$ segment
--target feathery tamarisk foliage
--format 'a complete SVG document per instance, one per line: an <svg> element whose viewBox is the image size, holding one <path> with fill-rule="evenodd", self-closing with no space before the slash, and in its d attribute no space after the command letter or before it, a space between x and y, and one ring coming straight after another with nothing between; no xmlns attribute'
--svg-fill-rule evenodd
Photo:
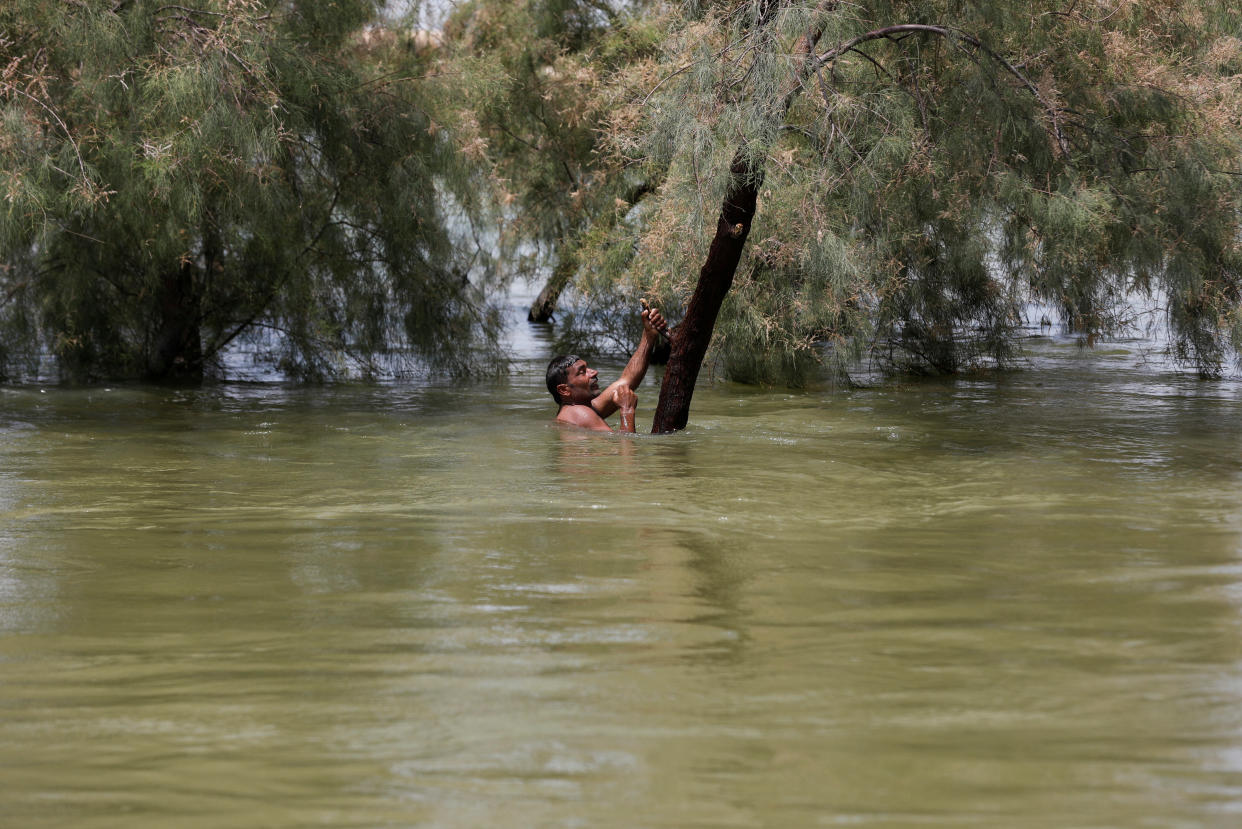
<svg viewBox="0 0 1242 829"><path fill-rule="evenodd" d="M65 377L134 377L194 381L235 338L253 336L275 346L287 372L310 377L376 372L383 355L412 354L432 368L465 371L492 361L497 322L450 238L455 222L443 205L469 211L478 188L449 131L438 129L430 114L435 95L420 56L401 38L370 37L383 5L375 0L196 0L179 4L144 0L14 0L0 6L0 374L12 373L39 351L51 351Z"/></svg>
<svg viewBox="0 0 1242 829"><path fill-rule="evenodd" d="M607 99L597 93L622 66L654 55L663 29L651 2L611 3L606 0L472 0L456 5L444 28L444 69L459 82L460 123L478 137L477 157L489 166L493 193L502 216L501 251L515 270L549 269L549 274L527 317L533 322L547 322L557 308L559 296L584 270L577 252L589 243L610 237L635 203L653 189L652 181L620 171L610 176L599 166L596 145Z"/></svg>

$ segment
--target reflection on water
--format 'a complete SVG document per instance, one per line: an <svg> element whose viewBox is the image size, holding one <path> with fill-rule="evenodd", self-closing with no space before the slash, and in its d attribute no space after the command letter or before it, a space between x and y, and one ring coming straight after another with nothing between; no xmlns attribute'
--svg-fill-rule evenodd
<svg viewBox="0 0 1242 829"><path fill-rule="evenodd" d="M195 391L12 388L0 390L0 808L4 826L404 826L1235 826L1242 806L1241 386L1193 381L1141 367L1125 348L1093 354L1050 343L1023 374L797 394L724 385L699 391L689 431L672 437L594 435L552 426L539 353L501 384L307 388L239 384ZM641 391L639 424L649 423L657 383Z"/></svg>

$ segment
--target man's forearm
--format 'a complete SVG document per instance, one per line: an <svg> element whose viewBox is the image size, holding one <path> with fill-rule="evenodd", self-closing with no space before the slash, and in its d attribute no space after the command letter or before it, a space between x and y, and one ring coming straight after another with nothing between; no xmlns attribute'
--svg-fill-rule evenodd
<svg viewBox="0 0 1242 829"><path fill-rule="evenodd" d="M621 408L620 413L620 424L617 431L621 432L632 433L636 433L636 408Z"/></svg>
<svg viewBox="0 0 1242 829"><path fill-rule="evenodd" d="M638 346L628 362L622 373L622 379L632 389L637 387L641 382L649 366L651 353L655 338L645 331Z"/></svg>

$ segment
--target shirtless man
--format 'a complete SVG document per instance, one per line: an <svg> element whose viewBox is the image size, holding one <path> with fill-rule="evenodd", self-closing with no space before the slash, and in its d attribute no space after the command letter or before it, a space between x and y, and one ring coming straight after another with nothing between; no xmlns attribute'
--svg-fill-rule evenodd
<svg viewBox="0 0 1242 829"><path fill-rule="evenodd" d="M623 371L620 379L609 386L601 393L598 386L598 372L588 367L585 361L573 355L564 355L554 358L549 364L546 377L547 387L559 407L556 422L599 431L613 431L604 420L620 409L621 417L619 431L635 433L635 415L637 398L633 390L641 383L649 365L651 351L661 333L667 334L667 323L656 308L642 311L643 333L639 344Z"/></svg>

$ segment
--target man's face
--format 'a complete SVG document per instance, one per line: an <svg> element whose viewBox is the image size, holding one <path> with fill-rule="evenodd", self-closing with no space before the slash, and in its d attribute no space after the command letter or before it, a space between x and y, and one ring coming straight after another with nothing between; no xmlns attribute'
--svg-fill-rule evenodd
<svg viewBox="0 0 1242 829"><path fill-rule="evenodd" d="M579 360L570 367L566 383L562 385L562 398L566 404L587 404L598 395L598 372L589 368L584 360ZM563 391L566 386L569 391Z"/></svg>

